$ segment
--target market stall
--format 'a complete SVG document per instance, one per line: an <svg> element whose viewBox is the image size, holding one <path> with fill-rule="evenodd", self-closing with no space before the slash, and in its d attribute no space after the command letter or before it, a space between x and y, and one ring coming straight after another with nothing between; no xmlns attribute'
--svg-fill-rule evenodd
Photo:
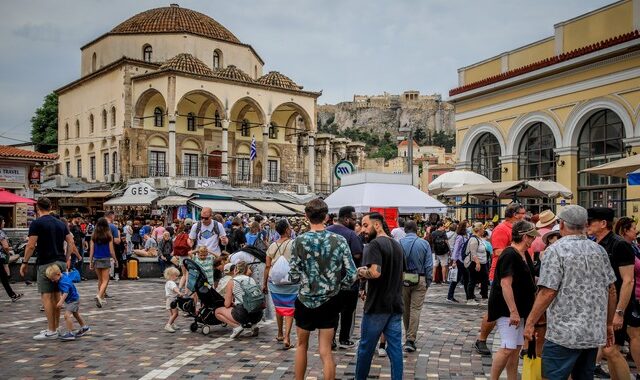
<svg viewBox="0 0 640 380"><path fill-rule="evenodd" d="M0 213L5 219L7 228L26 227L28 226L28 221L33 218L33 206L36 202L35 200L17 195L4 189L0 188Z"/></svg>
<svg viewBox="0 0 640 380"><path fill-rule="evenodd" d="M104 202L104 206L114 209L119 214L123 214L131 217L152 215L152 203L158 196L158 194L152 186L146 183L143 182L129 185L125 190L122 196L114 198Z"/></svg>
<svg viewBox="0 0 640 380"><path fill-rule="evenodd" d="M454 188L460 188L472 185L492 184L492 181L480 174L467 170L455 170L443 174L439 176L429 184L428 188L429 194L437 195Z"/></svg>

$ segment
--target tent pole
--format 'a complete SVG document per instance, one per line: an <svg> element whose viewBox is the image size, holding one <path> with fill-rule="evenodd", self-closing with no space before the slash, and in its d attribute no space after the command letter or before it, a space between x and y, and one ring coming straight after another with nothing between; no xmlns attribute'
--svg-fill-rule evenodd
<svg viewBox="0 0 640 380"><path fill-rule="evenodd" d="M466 209L466 219L469 220L469 194L467 194L466 199L467 206Z"/></svg>

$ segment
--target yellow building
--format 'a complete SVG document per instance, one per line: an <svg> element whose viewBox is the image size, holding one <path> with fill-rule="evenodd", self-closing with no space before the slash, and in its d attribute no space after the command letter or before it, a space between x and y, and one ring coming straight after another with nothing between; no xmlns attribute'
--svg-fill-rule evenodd
<svg viewBox="0 0 640 380"><path fill-rule="evenodd" d="M640 0L623 0L555 25L553 36L459 69L459 87L450 91L450 99L456 106L456 134L458 157L457 167L474 170L494 181L526 179L552 179L571 189L578 199L571 201L587 207L597 206L614 207L620 215L638 213L640 191L626 185L624 179L583 173L579 171L640 151ZM535 210L539 201L527 200ZM552 205L551 199L542 202Z"/></svg>
<svg viewBox="0 0 640 380"><path fill-rule="evenodd" d="M321 93L306 91L286 76L277 72L263 73L264 62L251 46L242 42L227 29L209 16L173 4L169 7L153 9L137 14L81 48L81 78L55 91L59 96L59 171L71 177L82 177L93 182L106 182L149 177L188 178L200 177L220 179L233 185L290 184L292 188L299 184L308 185L313 192L316 177L315 166L316 101ZM251 144L255 137L256 157L251 161Z"/></svg>

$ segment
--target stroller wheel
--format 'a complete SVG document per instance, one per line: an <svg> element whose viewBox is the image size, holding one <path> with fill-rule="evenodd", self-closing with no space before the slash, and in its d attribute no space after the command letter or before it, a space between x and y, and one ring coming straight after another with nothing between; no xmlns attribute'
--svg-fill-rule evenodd
<svg viewBox="0 0 640 380"><path fill-rule="evenodd" d="M206 325L205 324L202 328L202 334L204 335L208 335L210 332L210 326Z"/></svg>
<svg viewBox="0 0 640 380"><path fill-rule="evenodd" d="M192 332L196 332L198 328L198 324L195 322L193 322L190 326L190 331Z"/></svg>

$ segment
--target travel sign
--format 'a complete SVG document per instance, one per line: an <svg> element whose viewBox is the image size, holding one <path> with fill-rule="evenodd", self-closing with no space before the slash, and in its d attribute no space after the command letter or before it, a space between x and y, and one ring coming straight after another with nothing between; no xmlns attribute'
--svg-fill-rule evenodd
<svg viewBox="0 0 640 380"><path fill-rule="evenodd" d="M355 172L355 166L349 161L345 160L341 160L341 161L337 163L334 169L334 173L337 179L340 179L345 175L351 174Z"/></svg>

